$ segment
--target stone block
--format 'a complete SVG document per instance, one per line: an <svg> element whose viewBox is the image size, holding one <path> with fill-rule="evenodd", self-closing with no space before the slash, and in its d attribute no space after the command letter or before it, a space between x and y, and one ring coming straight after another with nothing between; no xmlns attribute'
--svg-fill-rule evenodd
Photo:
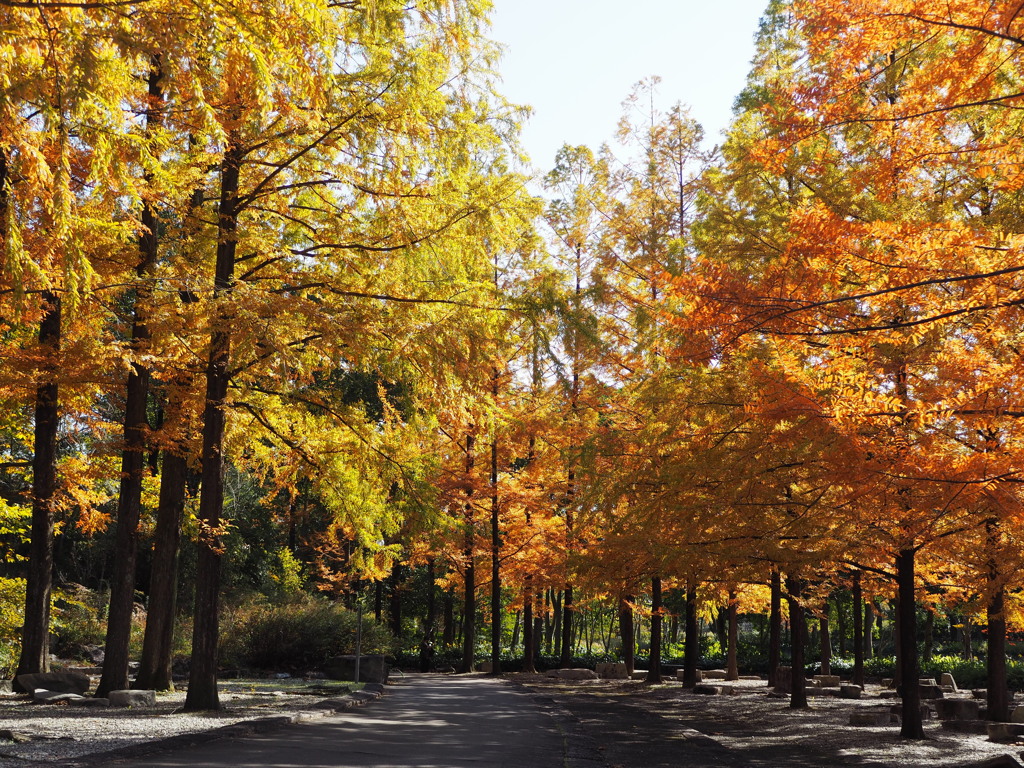
<svg viewBox="0 0 1024 768"><path fill-rule="evenodd" d="M71 672L75 672L87 675L88 676L97 676L102 675L103 668L99 666L68 666L65 671Z"/></svg>
<svg viewBox="0 0 1024 768"><path fill-rule="evenodd" d="M862 689L859 685L849 684L841 684L839 687L840 693L840 697L844 699L860 699L862 694Z"/></svg>
<svg viewBox="0 0 1024 768"><path fill-rule="evenodd" d="M1014 742L1024 737L1024 723L987 722L987 733L989 741L998 742Z"/></svg>
<svg viewBox="0 0 1024 768"><path fill-rule="evenodd" d="M483 661L476 665L476 671L483 673L491 673L493 668L491 661Z"/></svg>
<svg viewBox="0 0 1024 768"><path fill-rule="evenodd" d="M635 669L631 675L631 679L636 680L645 680L648 674L648 670Z"/></svg>
<svg viewBox="0 0 1024 768"><path fill-rule="evenodd" d="M9 680L0 680L0 694L11 694L13 691L13 681Z"/></svg>
<svg viewBox="0 0 1024 768"><path fill-rule="evenodd" d="M936 712L939 718L943 720L977 720L979 717L979 710L980 704L977 700L960 698L956 699L949 698L935 701Z"/></svg>
<svg viewBox="0 0 1024 768"><path fill-rule="evenodd" d="M988 758L979 762L973 762L963 767L965 768L1021 768L1021 763L1011 756L1007 754L1003 754Z"/></svg>
<svg viewBox="0 0 1024 768"><path fill-rule="evenodd" d="M40 703L55 704L85 698L79 694L54 691L38 688L33 691L33 702Z"/></svg>
<svg viewBox="0 0 1024 768"><path fill-rule="evenodd" d="M840 677L837 675L814 675L813 680L818 687L838 687L840 684Z"/></svg>
<svg viewBox="0 0 1024 768"><path fill-rule="evenodd" d="M940 674L940 686L948 686L952 688L954 692L958 692L958 688L954 678L951 673L945 672Z"/></svg>
<svg viewBox="0 0 1024 768"><path fill-rule="evenodd" d="M740 675L737 680L744 681L763 681L762 677L758 675Z"/></svg>
<svg viewBox="0 0 1024 768"><path fill-rule="evenodd" d="M545 677L550 678L558 678L560 670L556 669L552 669L545 672Z"/></svg>
<svg viewBox="0 0 1024 768"><path fill-rule="evenodd" d="M708 680L725 680L727 677L727 670L717 669L715 670L707 670L703 672L703 679Z"/></svg>
<svg viewBox="0 0 1024 768"><path fill-rule="evenodd" d="M96 707L97 708L110 707L110 702L108 698L96 697L82 697L68 702L72 706L90 708Z"/></svg>
<svg viewBox="0 0 1024 768"><path fill-rule="evenodd" d="M44 672L40 673L28 673L15 676L15 688L23 691L30 692L39 689L62 693L72 693L82 695L88 691L90 686L89 676L76 672Z"/></svg>
<svg viewBox="0 0 1024 768"><path fill-rule="evenodd" d="M607 679L621 680L628 679L627 669L625 663L619 663L607 662L598 664L597 672L600 678Z"/></svg>
<svg viewBox="0 0 1024 768"><path fill-rule="evenodd" d="M374 654L372 655L361 655L360 660L359 675L360 679L355 682L373 682L386 683L391 668L383 655ZM322 671L329 678L335 680L355 680L355 654L349 654L331 658L325 663Z"/></svg>
<svg viewBox="0 0 1024 768"><path fill-rule="evenodd" d="M1018 706L1013 708L1011 712L1011 716L1010 720L1014 723L1024 723L1024 706Z"/></svg>
<svg viewBox="0 0 1024 768"><path fill-rule="evenodd" d="M776 675L774 689L775 692L781 694L788 694L792 692L792 668L788 666L779 666L776 671Z"/></svg>
<svg viewBox="0 0 1024 768"><path fill-rule="evenodd" d="M570 669L563 669L557 670L559 679L572 680L594 680L599 678L596 672L587 668L572 668Z"/></svg>
<svg viewBox="0 0 1024 768"><path fill-rule="evenodd" d="M979 688L975 689L972 689L971 693L973 698L987 700L987 688Z"/></svg>
<svg viewBox="0 0 1024 768"><path fill-rule="evenodd" d="M929 720L933 718L935 714L935 710L931 704L920 704L920 716L922 720ZM897 718L897 722L902 717L902 703L900 704L891 705L889 710L893 716Z"/></svg>
<svg viewBox="0 0 1024 768"><path fill-rule="evenodd" d="M150 708L156 706L156 696L155 691L149 690L116 690L109 693L108 697L110 706L114 707L129 708Z"/></svg>
<svg viewBox="0 0 1024 768"><path fill-rule="evenodd" d="M705 695L723 695L725 690L725 686L705 684L698 684L692 689L694 693Z"/></svg>
<svg viewBox="0 0 1024 768"><path fill-rule="evenodd" d="M941 724L941 729L961 733L966 733L980 735L985 735L987 732L988 721L979 719L977 720L944 720Z"/></svg>
<svg viewBox="0 0 1024 768"><path fill-rule="evenodd" d="M703 680L703 671L699 669L695 670L695 679L696 683L701 683ZM685 673L685 669L678 669L676 673L676 679L681 682L684 680Z"/></svg>
<svg viewBox="0 0 1024 768"><path fill-rule="evenodd" d="M891 688L894 682L893 678L882 678L881 684L883 688Z"/></svg>
<svg viewBox="0 0 1024 768"><path fill-rule="evenodd" d="M924 686L937 686L938 682L933 678L919 678L919 685Z"/></svg>
<svg viewBox="0 0 1024 768"><path fill-rule="evenodd" d="M857 726L877 727L890 725L892 721L892 715L888 710L870 709L858 709L851 712L850 719L850 725Z"/></svg>
<svg viewBox="0 0 1024 768"><path fill-rule="evenodd" d="M944 692L935 684L935 681L931 681L931 685L919 684L919 694L921 699L944 699Z"/></svg>

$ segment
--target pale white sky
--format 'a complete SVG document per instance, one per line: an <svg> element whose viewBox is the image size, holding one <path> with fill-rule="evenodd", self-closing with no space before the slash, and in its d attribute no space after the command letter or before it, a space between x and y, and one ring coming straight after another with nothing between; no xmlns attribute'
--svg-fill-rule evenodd
<svg viewBox="0 0 1024 768"><path fill-rule="evenodd" d="M743 86L753 52L753 37L768 0L495 0L491 37L507 47L500 67L504 95L513 102L532 105L534 113L523 132L523 142L537 170L543 173L552 167L555 154L563 143L586 144L595 149L602 143L612 141L623 103L635 82L653 75L661 76L659 107L664 109L679 101L690 106L692 116L704 126L708 147L720 142L720 133L729 124L732 102Z"/></svg>

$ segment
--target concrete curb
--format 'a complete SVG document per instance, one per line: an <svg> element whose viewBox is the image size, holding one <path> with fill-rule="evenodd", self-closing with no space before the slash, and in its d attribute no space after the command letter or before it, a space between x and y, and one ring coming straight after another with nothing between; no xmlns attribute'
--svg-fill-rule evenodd
<svg viewBox="0 0 1024 768"><path fill-rule="evenodd" d="M161 752L199 746L223 739L238 738L268 733L296 723L309 722L327 718L336 713L364 705L381 697L384 693L384 686L380 684L366 684L362 690L353 692L343 697L326 699L312 705L312 709L298 710L287 714L249 719L204 731L183 734L88 754L49 764L57 768L89 768L133 760Z"/></svg>

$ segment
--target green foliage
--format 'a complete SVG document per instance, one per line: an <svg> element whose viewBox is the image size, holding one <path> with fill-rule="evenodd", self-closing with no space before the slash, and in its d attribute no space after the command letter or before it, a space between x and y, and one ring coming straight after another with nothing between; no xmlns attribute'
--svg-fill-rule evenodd
<svg viewBox="0 0 1024 768"><path fill-rule="evenodd" d="M16 667L20 648L20 628L25 596L25 579L0 578L0 674L10 680Z"/></svg>
<svg viewBox="0 0 1024 768"><path fill-rule="evenodd" d="M30 539L31 517L31 507L24 505L10 504L0 497L0 554L3 562L9 563L24 559L22 552Z"/></svg>
<svg viewBox="0 0 1024 768"><path fill-rule="evenodd" d="M222 665L256 669L268 669L300 672L320 668L329 657L355 652L356 613L321 598L303 598L289 603L273 605L257 601L232 610L222 619L221 657ZM385 627L377 625L364 617L361 650L366 654L391 653L394 639Z"/></svg>
<svg viewBox="0 0 1024 768"><path fill-rule="evenodd" d="M287 547L283 547L277 551L277 561L273 566L269 575L271 581L276 587L276 591L280 596L293 598L301 594L304 586L303 564Z"/></svg>

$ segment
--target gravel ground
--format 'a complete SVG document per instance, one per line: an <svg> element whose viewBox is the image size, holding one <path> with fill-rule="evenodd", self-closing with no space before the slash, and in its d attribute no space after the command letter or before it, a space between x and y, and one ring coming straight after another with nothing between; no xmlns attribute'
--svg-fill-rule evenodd
<svg viewBox="0 0 1024 768"><path fill-rule="evenodd" d="M654 686L632 681L557 681L541 676L514 675L513 680L533 691L543 702L555 702L574 719L581 733L597 743L609 768L668 768L716 766L727 768L818 768L822 766L857 766L863 768L965 768L1002 755L1021 760L1023 745L990 743L986 736L945 731L935 718L925 722L926 741L920 742L901 740L898 726L856 727L849 725L851 711L862 707L878 709L898 703L898 699L880 698L881 686L869 686L860 701L821 696L811 697L809 710L789 710L788 699L771 697L764 682L746 681L724 684L735 689L736 695L709 696L691 693L675 682Z"/></svg>
<svg viewBox="0 0 1024 768"><path fill-rule="evenodd" d="M222 681L220 685L222 710L216 712L186 713L181 711L185 692L158 694L156 707L127 709L35 704L24 696L0 694L0 766L16 768L37 765L102 765L114 759L125 759L153 748L160 742L178 746L228 735L268 729L301 719L309 719L357 704L372 697L366 693L349 694L349 686L317 680L290 679Z"/></svg>

